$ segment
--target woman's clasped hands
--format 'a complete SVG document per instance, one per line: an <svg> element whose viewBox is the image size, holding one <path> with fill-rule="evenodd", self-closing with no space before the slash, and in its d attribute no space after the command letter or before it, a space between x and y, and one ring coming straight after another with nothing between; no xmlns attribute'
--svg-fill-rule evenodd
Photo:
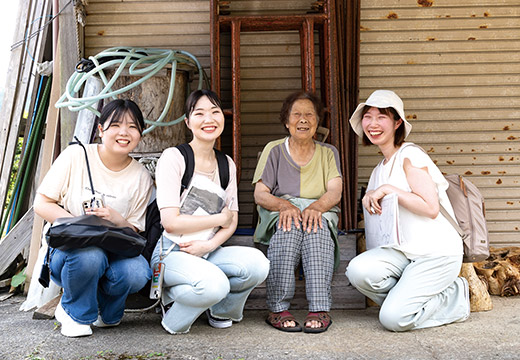
<svg viewBox="0 0 520 360"><path fill-rule="evenodd" d="M322 219L322 212L315 207L314 203L310 205L302 211L300 209L289 202L282 207L280 211L278 228L284 231L290 231L293 221L297 229L303 228L301 229L309 234L312 230L315 234L319 228L323 228Z"/></svg>

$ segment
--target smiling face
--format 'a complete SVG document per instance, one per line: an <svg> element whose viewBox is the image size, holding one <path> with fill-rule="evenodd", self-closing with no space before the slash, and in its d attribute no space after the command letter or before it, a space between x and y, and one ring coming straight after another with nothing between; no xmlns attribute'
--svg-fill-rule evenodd
<svg viewBox="0 0 520 360"><path fill-rule="evenodd" d="M317 129L318 123L318 117L313 102L307 99L299 99L294 102L291 108L287 122L285 125L289 131L290 135L296 139L307 140L312 139Z"/></svg>
<svg viewBox="0 0 520 360"><path fill-rule="evenodd" d="M210 101L210 99L206 96L202 96L196 103L191 112L185 121L187 126L192 132L194 138L204 141L215 141L220 136L224 129L224 115L222 109L218 106Z"/></svg>
<svg viewBox="0 0 520 360"><path fill-rule="evenodd" d="M389 145L394 146L394 140L396 129L401 125L402 121L401 119L394 121L394 115L390 112L387 114L382 113L377 107L372 107L362 116L362 126L364 133L371 143L380 147Z"/></svg>
<svg viewBox="0 0 520 360"><path fill-rule="evenodd" d="M127 112L122 116L120 117L120 121L110 121L110 119L104 123L104 128L98 124L99 136L102 140L104 147L109 151L116 154L123 154L127 155L136 148L141 138L141 135L138 126L130 114Z"/></svg>

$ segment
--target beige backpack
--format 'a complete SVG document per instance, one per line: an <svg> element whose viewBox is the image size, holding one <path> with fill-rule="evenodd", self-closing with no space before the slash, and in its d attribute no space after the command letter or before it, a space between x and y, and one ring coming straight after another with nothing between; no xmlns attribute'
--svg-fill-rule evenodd
<svg viewBox="0 0 520 360"><path fill-rule="evenodd" d="M448 197L455 213L456 221L452 218L446 210L441 206L441 212L454 227L462 238L464 247L464 251L463 262L477 262L482 261L489 257L489 243L488 232L485 217L485 212L484 199L477 187L468 180L457 174L445 175L445 177L449 184L447 191Z"/></svg>
<svg viewBox="0 0 520 360"><path fill-rule="evenodd" d="M440 211L461 236L464 248L463 262L477 262L485 260L489 257L489 243L488 232L485 217L485 212L484 199L478 188L467 179L457 174L444 175L449 184L447 194L455 214L456 219L453 218L441 204ZM421 147L412 143L403 144L402 149L407 146L413 146L418 148L428 155L426 151Z"/></svg>

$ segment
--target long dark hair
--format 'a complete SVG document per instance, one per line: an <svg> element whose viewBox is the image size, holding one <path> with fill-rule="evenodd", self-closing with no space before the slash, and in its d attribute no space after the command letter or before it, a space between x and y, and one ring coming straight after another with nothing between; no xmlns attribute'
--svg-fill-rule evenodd
<svg viewBox="0 0 520 360"><path fill-rule="evenodd" d="M104 124L109 120L108 128L112 124L121 122L124 115L129 114L132 119L137 126L140 135L142 135L145 125L143 116L141 111L139 107L136 103L131 100L127 99L116 99L103 106L99 119L99 123L104 130L105 128Z"/></svg>

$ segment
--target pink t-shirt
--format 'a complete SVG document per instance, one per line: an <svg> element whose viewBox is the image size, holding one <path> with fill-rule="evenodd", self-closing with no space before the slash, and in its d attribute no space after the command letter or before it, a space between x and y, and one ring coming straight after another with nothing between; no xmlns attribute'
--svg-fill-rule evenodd
<svg viewBox="0 0 520 360"><path fill-rule="evenodd" d="M177 148L173 147L164 150L157 164L155 175L156 179L157 193L157 202L159 209L171 207L180 207L180 202L181 198L180 193L182 178L186 167L184 158ZM236 167L232 159L227 155L229 167L229 183L225 189L226 195L226 202L228 205L233 198L233 201L230 211L238 211L238 203L236 173ZM217 165L215 171L210 174L200 172L195 169L194 174L208 177L215 183L220 185L218 166Z"/></svg>

